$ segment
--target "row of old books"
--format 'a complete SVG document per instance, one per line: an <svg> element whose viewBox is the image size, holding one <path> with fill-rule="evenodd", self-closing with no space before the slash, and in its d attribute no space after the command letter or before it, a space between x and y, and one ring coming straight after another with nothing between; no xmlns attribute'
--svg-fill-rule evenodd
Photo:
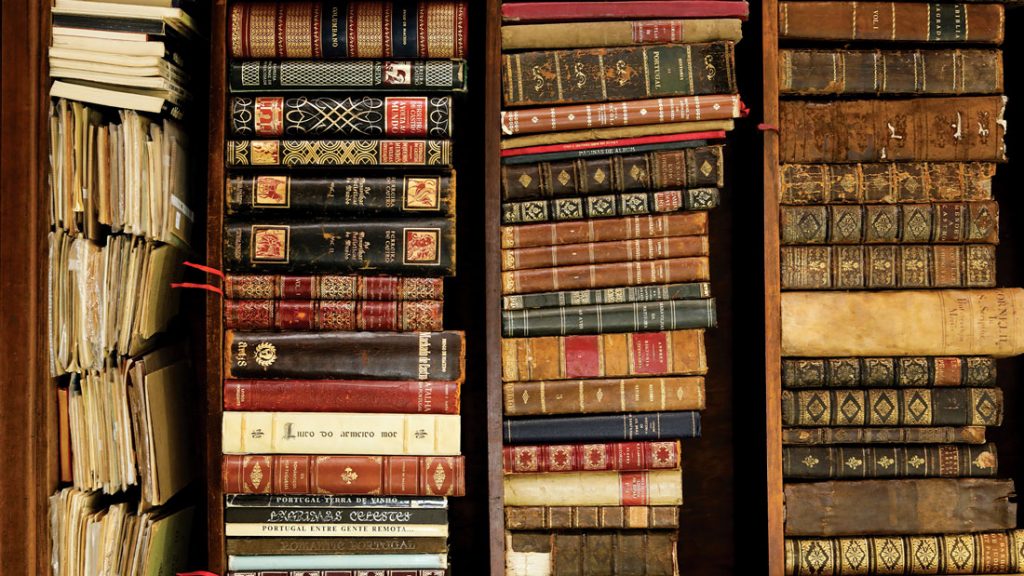
<svg viewBox="0 0 1024 576"><path fill-rule="evenodd" d="M444 330L444 277L455 275L456 176L452 160L453 113L458 93L466 91L467 2L440 0L413 3L375 0L363 2L230 2L227 8L229 45L223 252L224 279L223 492L228 575L361 574L440 576L448 570L448 499L465 492L465 464L460 452L460 388L465 376L464 333Z"/></svg>
<svg viewBox="0 0 1024 576"><path fill-rule="evenodd" d="M49 372L56 386L59 489L49 499L54 576L154 574L186 569L193 508L183 491L195 475L187 413L194 400L191 365L177 315L180 300L170 284L180 278L195 218L190 203L189 125L181 123L191 81L182 69L193 55L184 39L200 39L188 11L178 8L159 8L142 3L57 0L54 4L49 48L50 92L49 186L48 317Z"/></svg>
<svg viewBox="0 0 1024 576"><path fill-rule="evenodd" d="M743 109L736 88L734 50L747 9L746 2L505 2L502 7L501 221L502 353L506 575L678 575L680 509L683 499L680 439L699 437L708 365L703 332L716 326L716 310L709 283L709 210L718 205L724 174L722 141Z"/></svg>
<svg viewBox="0 0 1024 576"><path fill-rule="evenodd" d="M997 384L997 358L1024 353L1024 290L996 288L996 246L999 241L999 206L991 195L996 163L1005 161L1002 41L1004 34L1004 7L995 3L945 4L918 2L869 4L836 0L806 2L793 0L779 3L780 169L780 221L782 309L782 415L786 574L1001 574L1022 572L1012 480L999 478L997 445L986 441L986 429L1002 423L1003 395Z"/></svg>

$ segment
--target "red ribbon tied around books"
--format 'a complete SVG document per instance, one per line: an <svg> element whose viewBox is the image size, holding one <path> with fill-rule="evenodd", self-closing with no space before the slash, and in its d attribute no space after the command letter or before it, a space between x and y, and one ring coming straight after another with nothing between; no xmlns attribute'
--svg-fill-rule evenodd
<svg viewBox="0 0 1024 576"><path fill-rule="evenodd" d="M171 288L189 288L205 290L219 294L223 297L223 289L209 284L204 284L187 282L171 283ZM209 274L213 274L219 277L223 280L225 276L223 272L214 268L186 261L182 265L189 267L205 272ZM211 573L196 572L178 576L188 576L188 574L202 575Z"/></svg>

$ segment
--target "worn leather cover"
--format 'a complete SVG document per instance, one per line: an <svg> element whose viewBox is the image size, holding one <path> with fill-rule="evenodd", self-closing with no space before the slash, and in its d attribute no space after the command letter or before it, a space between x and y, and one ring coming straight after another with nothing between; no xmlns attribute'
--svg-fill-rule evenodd
<svg viewBox="0 0 1024 576"><path fill-rule="evenodd" d="M639 239L592 243L573 244L502 250L502 268L503 272L548 267L599 264L617 262L630 262L709 255L709 244L707 236L675 236L677 237ZM676 298L658 298L664 300L670 300ZM580 302L586 304L600 302Z"/></svg>
<svg viewBox="0 0 1024 576"><path fill-rule="evenodd" d="M642 216L633 216L593 221L581 221L503 226L500 231L502 249L627 240L646 238L658 238L684 236L706 235L708 231L708 213L701 211Z"/></svg>
<svg viewBox="0 0 1024 576"><path fill-rule="evenodd" d="M514 294L567 290L706 281L710 280L710 266L708 257L690 257L643 261L554 267L502 272L502 294Z"/></svg>
<svg viewBox="0 0 1024 576"><path fill-rule="evenodd" d="M857 427L787 428L782 431L784 445L878 444L984 444L986 430L985 426L963 426L961 427L931 427L869 428Z"/></svg>
<svg viewBox="0 0 1024 576"><path fill-rule="evenodd" d="M741 20L732 18L719 18L693 19L643 20L623 20L596 22L562 22L546 24L531 24L501 27L502 50L514 50L624 46L667 43L695 43L719 40L729 40L737 42L742 38Z"/></svg>
<svg viewBox="0 0 1024 576"><path fill-rule="evenodd" d="M892 163L844 164L782 164L780 171L780 204L916 203L988 200L992 199L992 180L996 167L995 163L979 162L944 162L936 163L914 162L896 162Z"/></svg>
<svg viewBox="0 0 1024 576"><path fill-rule="evenodd" d="M624 472L616 471L572 472L556 474L517 474L504 476L504 503L508 506L594 506L681 505L683 501L682 472L677 470L664 470Z"/></svg>
<svg viewBox="0 0 1024 576"><path fill-rule="evenodd" d="M649 192L638 192L531 200L518 202L503 202L502 207L502 224L508 224L605 218L696 210L708 210L718 206L720 194L718 188L694 188L682 190L668 190Z"/></svg>
<svg viewBox="0 0 1024 576"><path fill-rule="evenodd" d="M865 387L870 388L903 387L948 387L952 386L991 387L996 385L997 364L994 358L976 356L964 357L918 357L835 358L787 358L782 360L782 387L789 388Z"/></svg>
<svg viewBox="0 0 1024 576"><path fill-rule="evenodd" d="M816 205L780 206L780 239L783 244L879 244L980 243L999 244L999 210L996 201L916 204Z"/></svg>
<svg viewBox="0 0 1024 576"><path fill-rule="evenodd" d="M353 140L325 139L313 140L285 140L262 139L258 140L227 140L225 162L228 167L242 167L357 166L425 166L450 168L452 164L452 142L446 139L394 140L371 139Z"/></svg>
<svg viewBox="0 0 1024 576"><path fill-rule="evenodd" d="M706 282L644 286L547 292L522 295L502 296L503 310L535 309L574 305L639 302L645 302L663 300L677 300L705 298L710 297L710 284Z"/></svg>
<svg viewBox="0 0 1024 576"><path fill-rule="evenodd" d="M578 442L610 442L672 440L682 438L696 438L701 436L701 420L699 411L679 411L673 412L625 413L603 415L527 417L504 420L503 439L506 444L562 444Z"/></svg>
<svg viewBox="0 0 1024 576"><path fill-rule="evenodd" d="M787 446L783 448L783 479L831 479L958 477L990 477L996 475L998 463L995 443L980 445L859 446Z"/></svg>
<svg viewBox="0 0 1024 576"><path fill-rule="evenodd" d="M577 533L553 532L511 532L506 534L506 576L536 576L542 574L553 576L679 576L677 555L678 532L674 530L651 530L649 531L611 532L606 531Z"/></svg>
<svg viewBox="0 0 1024 576"><path fill-rule="evenodd" d="M963 42L1001 44L1004 34L1004 7L997 3L974 4L958 3L826 1L784 1L779 3L779 38L885 42L889 41L946 42Z"/></svg>
<svg viewBox="0 0 1024 576"><path fill-rule="evenodd" d="M229 88L232 93L299 92L318 92L369 91L466 92L466 61L455 59L417 60L316 60L312 59L280 60L263 60L233 60L228 63L228 76Z"/></svg>
<svg viewBox="0 0 1024 576"><path fill-rule="evenodd" d="M460 385L456 382L409 380L370 381L366 380L240 380L228 379L224 381L224 410L253 411L406 413L435 413L458 414L460 407Z"/></svg>
<svg viewBox="0 0 1024 576"><path fill-rule="evenodd" d="M603 529L677 529L679 525L679 507L673 506L556 506L544 507L540 506L518 507L505 506L505 529L514 530Z"/></svg>
<svg viewBox="0 0 1024 576"><path fill-rule="evenodd" d="M225 297L229 299L301 299L328 300L443 300L443 278L382 276L338 275L226 274L223 283Z"/></svg>
<svg viewBox="0 0 1024 576"><path fill-rule="evenodd" d="M503 387L504 403L504 415L509 416L559 414L693 410L703 410L705 406L704 377L677 377L673 378L641 378L576 380L504 383Z"/></svg>
<svg viewBox="0 0 1024 576"><path fill-rule="evenodd" d="M999 426L1002 422L1003 398L1001 388L876 388L871 389L782 390L782 421L784 426L947 426L970 425Z"/></svg>
<svg viewBox="0 0 1024 576"><path fill-rule="evenodd" d="M610 443L521 445L503 447L503 469L505 473L523 473L614 470L629 471L676 468L680 466L680 441L670 441L608 442Z"/></svg>
<svg viewBox="0 0 1024 576"><path fill-rule="evenodd" d="M437 331L443 328L443 302L439 300L393 301L309 300L227 300L224 304L225 328L247 330L283 330L306 331L328 330L371 331Z"/></svg>
<svg viewBox="0 0 1024 576"><path fill-rule="evenodd" d="M230 128L233 135L242 138L270 138L286 136L301 138L324 137L389 137L450 138L452 134L452 96L416 96L400 95L387 97L359 96L235 96L230 99Z"/></svg>

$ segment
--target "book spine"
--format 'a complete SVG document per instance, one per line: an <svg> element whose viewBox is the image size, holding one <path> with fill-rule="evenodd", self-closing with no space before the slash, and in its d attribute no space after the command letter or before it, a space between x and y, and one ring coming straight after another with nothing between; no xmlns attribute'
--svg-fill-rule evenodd
<svg viewBox="0 0 1024 576"><path fill-rule="evenodd" d="M679 412L630 413L607 415L505 419L503 431L504 443L509 444L519 444L589 442L616 442L669 440L701 437L700 413L695 411Z"/></svg>
<svg viewBox="0 0 1024 576"><path fill-rule="evenodd" d="M1016 552L1024 542L1024 529L984 533L956 533L936 535L890 536L867 536L853 540L833 538L785 538L785 576L801 576L813 574L841 574L845 576L868 576L873 570L874 562L860 562L844 554L841 541L850 542L866 558L890 558L885 568L893 574L913 574L928 571L935 574L1004 574L1021 572L1024 568L1024 562ZM883 550L913 550L912 554L886 554ZM955 557L947 552L955 549L961 552Z"/></svg>
<svg viewBox="0 0 1024 576"><path fill-rule="evenodd" d="M444 576L448 564L447 554L407 554L289 555L228 556L227 567L230 571L248 570L261 570L264 576L385 576L432 576ZM328 570L318 570L324 566L331 566ZM447 530L438 530L446 535ZM379 566L387 566L382 571Z"/></svg>
<svg viewBox="0 0 1024 576"><path fill-rule="evenodd" d="M447 523L447 510L439 509L398 508L378 507L371 508L355 507L306 508L252 507L227 507L224 513L224 521L228 524L307 524L374 525L439 525Z"/></svg>
<svg viewBox="0 0 1024 576"><path fill-rule="evenodd" d="M698 211L656 215L636 216L594 221L583 221L506 226L501 227L501 248L505 249L568 244L682 236L707 235L708 230L708 216L706 212Z"/></svg>
<svg viewBox="0 0 1024 576"><path fill-rule="evenodd" d="M898 3L876 2L798 2L784 1L779 4L779 34L780 38L849 41L871 41L964 42L998 44L1003 42L1004 18L1003 6L998 4L937 3L915 2Z"/></svg>
<svg viewBox="0 0 1024 576"><path fill-rule="evenodd" d="M459 455L460 419L458 415L412 414L315 413L301 412L224 412L222 421L223 441L223 454L328 454L409 455Z"/></svg>
<svg viewBox="0 0 1024 576"><path fill-rule="evenodd" d="M421 525L415 524L373 524L327 523L291 524L256 522L224 523L224 534L228 537L278 536L301 537L332 535L336 537L359 537L364 535L379 536L387 534L395 534L411 537L448 537L448 524L440 524ZM275 556L277 560L284 556Z"/></svg>
<svg viewBox="0 0 1024 576"><path fill-rule="evenodd" d="M585 129L540 133L506 137L500 141L501 149L534 148L550 145L573 144L603 140L622 139L636 139L653 136L668 136L687 133L704 134L711 132L726 132L734 129L735 123L733 119L707 119L701 120L605 127L597 127Z"/></svg>
<svg viewBox="0 0 1024 576"><path fill-rule="evenodd" d="M805 357L986 355L999 358L1021 354L1024 350L1024 315L1024 289L995 289L882 292L848 292L840 294L817 292L782 292L782 356ZM908 339L906 334L914 334L916 338Z"/></svg>
<svg viewBox="0 0 1024 576"><path fill-rule="evenodd" d="M693 257L656 260L545 268L502 272L503 294L517 294L524 293L640 285L708 281L710 273L708 257Z"/></svg>
<svg viewBox="0 0 1024 576"><path fill-rule="evenodd" d="M373 456L245 455L224 455L222 463L222 483L225 493L258 494L362 494L408 496L462 496L465 492L465 470L463 457L393 456L377 457Z"/></svg>
<svg viewBox="0 0 1024 576"><path fill-rule="evenodd" d="M786 94L813 95L851 94L904 95L911 94L948 95L971 94L997 94L1003 92L1003 69L1001 52L997 50L956 50L872 51L848 50L779 50L780 68L779 72L780 92Z"/></svg>
<svg viewBox="0 0 1024 576"><path fill-rule="evenodd" d="M229 167L264 166L296 167L301 166L424 166L452 167L451 140L425 140L227 140L226 163Z"/></svg>
<svg viewBox="0 0 1024 576"><path fill-rule="evenodd" d="M782 360L782 387L787 388L836 388L859 387L875 388L894 387L996 387L996 359L985 357L884 357L877 358L791 358Z"/></svg>
<svg viewBox="0 0 1024 576"><path fill-rule="evenodd" d="M455 215L455 180L454 171L438 175L370 175L354 174L338 178L320 178L302 175L233 175L226 178L225 209L228 214L263 213L288 216L300 214L317 215L331 214L354 215Z"/></svg>
<svg viewBox="0 0 1024 576"><path fill-rule="evenodd" d="M953 533L969 526L971 531L983 532L1012 529L1016 524L1016 504L1010 501L1014 496L1013 480L973 478L953 479L929 478L925 479L901 479L789 483L784 486L786 513L784 532L786 536L815 536L908 535Z"/></svg>
<svg viewBox="0 0 1024 576"><path fill-rule="evenodd" d="M541 108L528 108L501 112L502 135L508 136L546 132L556 132L611 127L642 126L654 124L731 119L741 117L741 103L738 95L720 95L684 96L602 103L572 105ZM532 118L545 118L544 122L533 123Z"/></svg>
<svg viewBox="0 0 1024 576"><path fill-rule="evenodd" d="M748 17L748 5L743 2L692 0L652 1L604 1L590 2L568 1L508 3L502 5L502 18L504 23L559 21L570 22L585 20L654 19L665 18L736 18L744 20Z"/></svg>
<svg viewBox="0 0 1024 576"><path fill-rule="evenodd" d="M674 576L679 573L677 553L679 534L674 530L650 530L640 531L542 532L511 531L506 538L506 576L535 576L540 573L554 576ZM687 4L699 3L688 0ZM711 4L725 3L717 1Z"/></svg>
<svg viewBox="0 0 1024 576"><path fill-rule="evenodd" d="M722 187L724 178L722 155L723 146L717 145L659 150L642 153L609 154L598 157L557 161L542 161L512 164L504 162L501 171L502 196L505 201L647 191L704 187ZM677 146L677 143L655 144L655 146Z"/></svg>
<svg viewBox="0 0 1024 576"><path fill-rule="evenodd" d="M968 163L953 162L949 163L897 162L866 164L784 164L781 168L781 204L917 203L991 200L992 196L992 180L997 166L993 163L972 162Z"/></svg>
<svg viewBox="0 0 1024 576"><path fill-rule="evenodd" d="M502 312L502 336L507 337L519 337L654 331L677 330L699 328L714 328L717 324L715 300L711 298L702 300L665 301L621 304L607 304Z"/></svg>
<svg viewBox="0 0 1024 576"><path fill-rule="evenodd" d="M623 262L629 262L687 257L709 256L709 245L707 236L678 236L680 237L640 239L612 242L573 244L502 250L502 271L511 271L527 269ZM661 298L665 300L674 298Z"/></svg>
<svg viewBox="0 0 1024 576"><path fill-rule="evenodd" d="M528 474L506 475L504 479L505 506L623 506L656 505L678 506L682 504L682 476L680 470L656 470L658 471L565 473L559 474Z"/></svg>
<svg viewBox="0 0 1024 576"><path fill-rule="evenodd" d="M927 388L923 389L902 389L782 390L782 421L785 426L997 426L1002 423L1003 401L1002 391L997 388Z"/></svg>
<svg viewBox="0 0 1024 576"><path fill-rule="evenodd" d="M679 529L679 508L674 506L528 506L518 507L506 506L504 509L506 530L606 529Z"/></svg>
<svg viewBox="0 0 1024 576"><path fill-rule="evenodd" d="M225 274L223 287L227 299L354 300L388 301L443 300L443 278L416 277L335 275L272 275L234 274Z"/></svg>
<svg viewBox="0 0 1024 576"><path fill-rule="evenodd" d="M464 374L464 334L456 331L407 333L365 332L243 332L225 330L225 378L367 379L376 380L462 381Z"/></svg>
<svg viewBox="0 0 1024 576"><path fill-rule="evenodd" d="M511 166L539 162L567 161L596 158L607 156L621 156L660 151L681 150L706 146L710 143L708 139L692 139L680 141L671 141L659 143L623 145L605 148L570 148L563 151L557 151L564 146L579 143L558 144L506 149L501 152L517 153L521 151L535 149L551 149L556 151L531 154L508 155L502 157L502 164ZM618 141L643 140L660 137L650 135L649 137L625 138ZM718 138L724 138L725 131L721 131L722 136L714 136ZM718 134L715 132L694 134Z"/></svg>
<svg viewBox="0 0 1024 576"><path fill-rule="evenodd" d="M831 428L787 428L782 431L783 445L821 445L844 444L983 444L985 440L985 426L967 426L961 427L868 428L849 427Z"/></svg>
<svg viewBox="0 0 1024 576"><path fill-rule="evenodd" d="M502 356L502 382L677 375L703 375L707 369L703 329L659 332L562 336L527 338L503 338L501 342Z"/></svg>
<svg viewBox="0 0 1024 576"><path fill-rule="evenodd" d="M445 538L413 538L397 536L382 537L340 538L306 538L300 539L265 537L255 538L230 538L226 540L226 555L319 555L342 554L438 554L447 553L448 547Z"/></svg>
<svg viewBox="0 0 1024 576"><path fill-rule="evenodd" d="M613 288L551 292L506 296L502 296L503 310L516 310L599 304L642 302L665 300L701 299L710 297L710 284L705 282Z"/></svg>
<svg viewBox="0 0 1024 576"><path fill-rule="evenodd" d="M522 382L504 383L503 390L505 405L504 416L555 414L586 414L591 413L701 410L705 409L704 377L683 377L679 378L637 378L613 380L598 380Z"/></svg>
<svg viewBox="0 0 1024 576"><path fill-rule="evenodd" d="M783 448L783 478L800 480L817 479L909 478L944 477L994 477L997 470L997 454L994 443L980 446L968 445L912 446L894 447L861 447L853 446L831 447L817 447L791 446Z"/></svg>
<svg viewBox="0 0 1024 576"><path fill-rule="evenodd" d="M553 445L520 445L503 447L503 469L505 474L587 471L635 471L661 469L674 469L680 467L680 441L663 442L629 442Z"/></svg>
<svg viewBox="0 0 1024 576"><path fill-rule="evenodd" d="M500 154L503 163L510 163L523 156L533 156L538 157L534 161L549 160L543 155L568 152L587 152L600 156L624 153L610 151L622 148L630 148L643 145L673 145L681 147L687 147L687 143L709 140L719 140L725 137L724 131L693 131L671 134L649 135L641 137L624 138L604 140L577 141L565 143L507 149L503 148ZM704 146L706 143L698 143L693 146Z"/></svg>
<svg viewBox="0 0 1024 576"><path fill-rule="evenodd" d="M996 286L996 248L990 244L971 245L840 245L818 246L782 246L781 252L782 289L821 290L921 288L988 288Z"/></svg>
<svg viewBox="0 0 1024 576"><path fill-rule="evenodd" d="M578 48L624 46L670 43L697 43L723 40L738 41L743 37L739 19L724 19L635 20L629 21L583 22L506 26L501 29L503 50L532 50L550 48Z"/></svg>
<svg viewBox="0 0 1024 576"><path fill-rule="evenodd" d="M799 244L978 243L997 244L999 239L998 218L998 204L992 201L918 204L820 205L780 206L780 232L782 244Z"/></svg>
<svg viewBox="0 0 1024 576"><path fill-rule="evenodd" d="M371 3L350 2L339 5L316 0L304 2L240 2L229 7L228 22L231 54L233 58L313 59L428 58L463 58L466 54L468 27L468 1L445 1L422 3L381 2Z"/></svg>
<svg viewBox="0 0 1024 576"><path fill-rule="evenodd" d="M719 201L719 192L717 188L697 188L693 189L650 192L631 192L627 193L517 202L507 202L502 204L502 224L508 224L604 218L672 212L684 210L708 210L717 206Z"/></svg>
<svg viewBox="0 0 1024 576"><path fill-rule="evenodd" d="M465 60L340 60L336 61L320 60L246 60L229 62L229 88L232 93L253 93L277 91L304 91L327 92L356 91L381 91L464 92L466 88L466 65Z"/></svg>
<svg viewBox="0 0 1024 576"><path fill-rule="evenodd" d="M328 136L377 138L381 137L446 138L451 137L452 117L452 100L450 96L403 96L381 98L368 96L336 98L328 96L299 97L269 96L235 96L230 100L231 128L235 136L246 138L270 138L284 136L302 138Z"/></svg>
<svg viewBox="0 0 1024 576"><path fill-rule="evenodd" d="M225 328L247 330L284 330L307 331L323 330L372 331L438 331L442 329L443 301L356 301L326 300L228 300L224 302Z"/></svg>
<svg viewBox="0 0 1024 576"><path fill-rule="evenodd" d="M887 100L850 100L826 102L787 100L780 102L780 161L784 163L835 163L921 161L1005 161L1004 136L1006 125L1004 118L1005 96L965 96ZM846 127L839 132L834 129L839 126Z"/></svg>
<svg viewBox="0 0 1024 576"><path fill-rule="evenodd" d="M460 410L460 392L458 383L418 380L394 381L310 380L224 380L224 410L247 411L332 412L401 413L458 414Z"/></svg>
<svg viewBox="0 0 1024 576"><path fill-rule="evenodd" d="M286 508L291 509L314 508L330 509L341 508L353 508L372 509L376 508L427 509L448 510L448 500L444 497L423 497L369 496L307 495L251 494L225 494L225 508L241 507L254 508Z"/></svg>
<svg viewBox="0 0 1024 576"><path fill-rule="evenodd" d="M422 218L414 220L375 221L371 220L349 221L295 221L288 223L263 224L239 221L226 221L223 237L224 265L229 272L268 271L334 272L338 273L365 272L404 273L423 275L450 275L454 273L455 259L455 218Z"/></svg>
<svg viewBox="0 0 1024 576"><path fill-rule="evenodd" d="M664 44L635 47L617 47L508 53L502 56L502 69L503 98L505 106L535 106L629 100L643 98L721 94L736 93L733 48L733 42L713 42L701 44Z"/></svg>

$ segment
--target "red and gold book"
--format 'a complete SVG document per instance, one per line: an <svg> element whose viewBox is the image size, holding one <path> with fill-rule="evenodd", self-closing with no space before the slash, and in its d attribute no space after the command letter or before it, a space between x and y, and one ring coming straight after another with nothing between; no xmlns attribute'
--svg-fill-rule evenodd
<svg viewBox="0 0 1024 576"><path fill-rule="evenodd" d="M321 456L297 455L224 455L222 462L222 480L225 493L375 495L412 496L463 496L465 491L465 475L463 456Z"/></svg>
<svg viewBox="0 0 1024 576"><path fill-rule="evenodd" d="M443 302L436 300L404 301L303 300L226 300L224 304L225 328L245 330L267 330L271 329L304 331L318 330L399 331L439 331L443 329Z"/></svg>
<svg viewBox="0 0 1024 576"><path fill-rule="evenodd" d="M635 471L659 469L674 469L680 466L680 441L660 442L645 441L587 444L551 445L527 445L507 446L503 447L503 465L505 474L526 473L592 471Z"/></svg>
<svg viewBox="0 0 1024 576"><path fill-rule="evenodd" d="M224 381L224 411L310 412L417 413L442 414L458 414L460 410L460 384L452 381L416 381L304 380L273 380L229 379Z"/></svg>
<svg viewBox="0 0 1024 576"><path fill-rule="evenodd" d="M224 281L224 296L229 299L352 300L443 300L443 279L434 277L361 276L353 275L298 275L276 274L226 274Z"/></svg>

